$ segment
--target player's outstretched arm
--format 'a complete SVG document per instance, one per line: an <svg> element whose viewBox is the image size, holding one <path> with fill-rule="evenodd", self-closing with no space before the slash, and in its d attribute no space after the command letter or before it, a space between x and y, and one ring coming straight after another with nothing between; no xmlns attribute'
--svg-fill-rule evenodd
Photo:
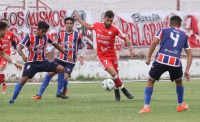
<svg viewBox="0 0 200 122"><path fill-rule="evenodd" d="M72 56L71 58L66 52L66 51L63 50L62 47L61 47L56 43L51 44L58 50L67 56L68 59L73 62Z"/></svg>
<svg viewBox="0 0 200 122"><path fill-rule="evenodd" d="M149 65L151 60L151 57L156 47L160 40L159 38L155 37L154 38L154 39L150 47L148 54L148 56L146 60L146 64Z"/></svg>
<svg viewBox="0 0 200 122"><path fill-rule="evenodd" d="M25 46L20 45L18 49L18 52L19 54L22 58L24 62L27 62L27 58L24 54L22 50L24 47Z"/></svg>
<svg viewBox="0 0 200 122"><path fill-rule="evenodd" d="M4 59L11 63L12 63L18 68L21 70L22 70L22 66L19 64L14 60L9 57L9 55L7 55L4 51L0 51L0 56Z"/></svg>
<svg viewBox="0 0 200 122"><path fill-rule="evenodd" d="M188 80L186 81L190 81L190 77L189 70L192 62L193 56L192 58L192 53L191 49L187 49L189 50L186 50L187 58L187 64L186 69L184 74L186 79Z"/></svg>
<svg viewBox="0 0 200 122"><path fill-rule="evenodd" d="M76 12L74 16L77 21L83 26L87 29L89 30L90 28L89 29L89 24L84 21L83 20L79 18L79 14Z"/></svg>
<svg viewBox="0 0 200 122"><path fill-rule="evenodd" d="M136 56L137 53L134 51L130 41L126 36L124 39L125 43L128 47L130 51L130 53L132 56Z"/></svg>

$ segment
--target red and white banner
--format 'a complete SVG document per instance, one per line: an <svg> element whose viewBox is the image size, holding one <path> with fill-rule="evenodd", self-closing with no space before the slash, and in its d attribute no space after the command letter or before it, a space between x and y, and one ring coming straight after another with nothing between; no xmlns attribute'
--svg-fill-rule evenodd
<svg viewBox="0 0 200 122"><path fill-rule="evenodd" d="M160 28L168 28L169 26L169 21L171 16L176 15L180 16L182 19L182 25L180 29L185 32L189 39L191 47L196 48L200 47L200 29L199 31L200 24L199 19L200 15L199 12L195 13L181 12L157 11L153 11L149 12L131 13L116 13L114 19L113 25L114 25L122 30L127 36L129 38L131 42L133 47L148 47L150 46L154 36ZM121 50L122 48L126 48L126 47L123 42L123 40L118 37L116 37L115 48L117 50ZM102 21L103 19L104 12L102 15Z"/></svg>
<svg viewBox="0 0 200 122"><path fill-rule="evenodd" d="M9 26L8 30L14 33L15 35L15 41L16 41L18 45L25 36L27 34L34 31L36 28L37 30L37 25L39 21L43 21L47 22L50 26L50 28L48 32L53 38L54 39L56 39L59 31L65 30L65 28L64 19L67 17L73 17L75 12L78 12L81 19L88 22L89 23L91 23L92 20L91 13L90 11L86 11L80 10L81 11L71 10L54 10L50 11L39 11L35 12L29 11L0 11L0 19L3 18L7 18L9 21ZM74 30L79 32L82 33L84 41L86 41L87 44L89 49L93 49L93 38L92 31L88 30L85 29L79 22L75 20L74 26Z"/></svg>

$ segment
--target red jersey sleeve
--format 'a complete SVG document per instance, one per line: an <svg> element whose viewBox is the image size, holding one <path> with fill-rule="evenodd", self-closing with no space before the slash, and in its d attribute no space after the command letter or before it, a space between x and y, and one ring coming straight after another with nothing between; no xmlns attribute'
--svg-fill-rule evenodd
<svg viewBox="0 0 200 122"><path fill-rule="evenodd" d="M124 39L126 36L120 29L116 28L116 35L118 36L122 39Z"/></svg>
<svg viewBox="0 0 200 122"><path fill-rule="evenodd" d="M0 51L4 51L3 46L3 42L0 38Z"/></svg>

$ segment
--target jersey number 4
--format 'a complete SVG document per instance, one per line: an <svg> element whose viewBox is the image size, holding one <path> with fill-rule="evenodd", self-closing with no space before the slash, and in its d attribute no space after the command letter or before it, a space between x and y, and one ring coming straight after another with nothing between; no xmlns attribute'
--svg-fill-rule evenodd
<svg viewBox="0 0 200 122"><path fill-rule="evenodd" d="M174 33L172 32L171 31L170 37L173 41L174 39L174 43L173 47L176 47L179 39L179 34L176 33L176 37L174 37Z"/></svg>

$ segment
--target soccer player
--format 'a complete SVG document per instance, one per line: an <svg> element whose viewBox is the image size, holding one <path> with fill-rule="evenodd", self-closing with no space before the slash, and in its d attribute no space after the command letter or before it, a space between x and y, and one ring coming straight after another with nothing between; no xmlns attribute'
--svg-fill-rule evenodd
<svg viewBox="0 0 200 122"><path fill-rule="evenodd" d="M185 48L185 50L188 56L187 59L187 63L186 70L184 74L188 82L189 80L190 82L190 76L189 72L190 66L192 62L192 55L190 46L186 34L179 29L177 29L181 27L181 18L178 16L172 16L170 19L170 27L172 28L168 28L160 29L154 38L154 39L151 46L150 47L147 60L146 59L146 64L149 65L151 60L151 56L156 47L156 46L160 41L160 48L155 58L156 60L154 61L149 73L149 76L145 90L145 99L144 97L145 104L143 108L139 113L149 113L151 112L149 106L151 98L153 91L153 86L156 80L159 80L160 76L165 72L168 71L170 75L170 79L173 83L174 80L176 84L176 89L178 101L178 105L177 109L178 113L188 109L188 105L184 102L183 103L184 93L184 89L182 81L183 72L182 70L182 66L180 58L181 53L183 48Z"/></svg>
<svg viewBox="0 0 200 122"><path fill-rule="evenodd" d="M13 53L12 55L15 55L17 51L16 48L16 42L14 40L14 34L11 32L7 30L7 32L4 38L1 38L1 39L3 43L3 49L6 51L4 52L10 56L11 52L10 48L10 44L11 42L14 48L13 51ZM0 80L2 87L3 85L2 94L5 94L7 86L7 84L5 82L5 77L4 70L7 64L7 61L1 57L0 58ZM5 22L8 26L8 20L6 19L1 19L1 22Z"/></svg>
<svg viewBox="0 0 200 122"><path fill-rule="evenodd" d="M68 78L72 72L75 65L76 60L79 46L79 44L82 44L83 46L82 52L79 58L80 64L83 65L83 58L87 49L87 45L86 44L83 40L83 38L81 34L73 30L74 24L74 20L72 17L68 17L64 19L65 26L67 31L61 32L58 34L57 43L62 45L62 48L73 58L74 62L69 62L68 58L65 56L60 52L59 53L57 57L54 61L56 63L61 65L65 68L65 72L64 74L58 73L58 86L57 91L60 91L62 88L63 86L63 94L64 92L66 96L67 94L67 92ZM49 83L50 79L57 73L53 72L49 72L46 76L40 88L39 93L35 96L30 98L34 100L37 99L41 99L42 97L42 95ZM53 51L56 48L52 47L46 54ZM64 83L63 85L61 81L65 82ZM69 98L68 95L67 98Z"/></svg>
<svg viewBox="0 0 200 122"><path fill-rule="evenodd" d="M38 24L38 30L27 35L26 36L22 41L18 50L18 52L22 58L25 63L26 61L22 76L21 80L17 84L15 87L15 89L12 97L9 103L10 104L14 104L14 101L17 97L21 89L28 79L30 79L38 72L49 72L64 73L64 67L63 67L60 65L53 63L55 62L50 62L45 58L45 54L44 53L46 44L49 43L51 44L57 49L64 54L61 55L66 55L66 56L70 61L74 61L73 60L58 44L54 43L49 34L46 34L49 28L49 25L46 23L42 21L41 20ZM28 47L29 53L28 58L25 56L22 50L26 45ZM66 95L61 93L61 91L59 91L56 96L66 98Z"/></svg>
<svg viewBox="0 0 200 122"><path fill-rule="evenodd" d="M1 58L2 58L6 61L8 61L12 63L18 68L21 70L22 70L22 66L15 61L16 60L11 59L7 53L5 53L5 50L3 46L4 45L2 40L1 39L1 38L5 38L5 36L7 32L7 23L3 22L0 21L0 54ZM0 82L1 85L2 81L5 81L3 80L1 81Z"/></svg>
<svg viewBox="0 0 200 122"><path fill-rule="evenodd" d="M118 63L116 53L114 48L115 36L118 36L124 40L130 51L130 54L133 56L137 55L136 54L133 49L129 40L119 29L112 25L114 17L114 13L110 10L108 10L105 14L104 18L103 19L104 22L103 23L99 22L93 24L89 24L84 21L81 19L79 17L78 13L75 14L75 19L87 29L94 30L96 31L97 50L97 57L100 62L100 63L104 68L112 77L112 78L115 83L115 89L114 87L115 97L116 101L120 101L120 94L119 89L121 89L125 96L129 99L131 99L135 97L125 88L120 79L118 73Z"/></svg>

